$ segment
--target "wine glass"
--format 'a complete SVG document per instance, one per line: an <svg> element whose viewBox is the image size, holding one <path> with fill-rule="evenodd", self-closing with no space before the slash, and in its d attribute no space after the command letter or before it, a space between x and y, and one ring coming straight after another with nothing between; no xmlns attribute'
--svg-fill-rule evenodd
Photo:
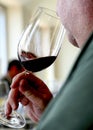
<svg viewBox="0 0 93 130"><path fill-rule="evenodd" d="M14 111L13 111L9 117L6 117L4 110L4 105L6 101L9 91L9 87L6 81L0 81L0 124L2 124L9 127L14 128L20 128L24 127L26 123L25 120L18 112Z"/></svg>
<svg viewBox="0 0 93 130"><path fill-rule="evenodd" d="M63 26L60 21L59 17L57 16L55 11L43 7L39 7L35 12L32 17L29 23L26 28L23 32L21 38L20 38L17 51L19 60L23 66L27 71L30 71L35 72L40 71L50 66L55 60L60 50L62 42L63 37L64 39L65 30ZM4 112L0 114L0 122L10 127L17 128L22 128L25 124L25 119L19 114L13 111L9 118L6 118Z"/></svg>
<svg viewBox="0 0 93 130"><path fill-rule="evenodd" d="M65 30L63 26L60 21L59 17L56 14L56 12L47 8L41 7L39 7L35 13L33 15L28 25L24 31L20 39L18 46L18 56L19 60L23 66L27 71L30 71L35 72L40 71L46 68L52 64L55 60L58 54L61 47L63 36L64 38Z"/></svg>

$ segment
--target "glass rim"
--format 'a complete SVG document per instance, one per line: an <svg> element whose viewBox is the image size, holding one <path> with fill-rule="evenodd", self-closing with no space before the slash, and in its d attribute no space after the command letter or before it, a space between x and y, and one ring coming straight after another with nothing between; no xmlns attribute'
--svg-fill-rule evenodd
<svg viewBox="0 0 93 130"><path fill-rule="evenodd" d="M46 14L51 16L55 18L60 20L60 18L57 14L55 10L45 7L41 6L39 6L37 10L42 10L40 11L44 10L42 11L46 13Z"/></svg>

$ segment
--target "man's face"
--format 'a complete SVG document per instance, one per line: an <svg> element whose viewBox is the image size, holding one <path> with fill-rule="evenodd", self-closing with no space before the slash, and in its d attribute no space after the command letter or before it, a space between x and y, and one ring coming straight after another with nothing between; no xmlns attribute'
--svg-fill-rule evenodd
<svg viewBox="0 0 93 130"><path fill-rule="evenodd" d="M86 41L90 35L93 30L93 0L58 0L57 5L57 12L62 22L62 23L66 29L68 33L68 37L70 42L74 45L77 46L82 47L82 46Z"/></svg>
<svg viewBox="0 0 93 130"><path fill-rule="evenodd" d="M69 40L73 45L78 46L74 36L73 34L75 34L74 31L76 29L75 20L74 20L76 13L75 15L75 10L78 8L75 8L75 5L73 1L74 0L58 0L57 5L57 12L62 22L62 23L66 29L67 31ZM74 8L73 6L74 5Z"/></svg>

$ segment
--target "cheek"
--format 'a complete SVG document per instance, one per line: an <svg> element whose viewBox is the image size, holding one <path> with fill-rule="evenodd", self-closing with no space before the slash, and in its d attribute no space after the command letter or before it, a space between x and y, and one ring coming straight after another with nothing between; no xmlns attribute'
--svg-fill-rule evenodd
<svg viewBox="0 0 93 130"><path fill-rule="evenodd" d="M62 14L61 14L63 11L63 6L62 8L63 3L62 5L62 0L58 0L57 3L57 12L59 17L61 17Z"/></svg>
<svg viewBox="0 0 93 130"><path fill-rule="evenodd" d="M58 0L57 3L57 13L60 18L61 21L64 26L65 26L66 22L67 14L66 5L64 1L65 0Z"/></svg>

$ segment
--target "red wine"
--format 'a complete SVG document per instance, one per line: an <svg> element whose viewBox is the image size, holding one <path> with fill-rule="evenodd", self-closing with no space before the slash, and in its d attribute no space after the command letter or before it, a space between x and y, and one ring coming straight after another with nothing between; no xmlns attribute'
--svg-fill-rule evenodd
<svg viewBox="0 0 93 130"><path fill-rule="evenodd" d="M49 56L47 57L37 58L25 61L21 61L21 62L25 69L30 70L28 71L36 72L46 68L52 64L56 58L56 56Z"/></svg>

